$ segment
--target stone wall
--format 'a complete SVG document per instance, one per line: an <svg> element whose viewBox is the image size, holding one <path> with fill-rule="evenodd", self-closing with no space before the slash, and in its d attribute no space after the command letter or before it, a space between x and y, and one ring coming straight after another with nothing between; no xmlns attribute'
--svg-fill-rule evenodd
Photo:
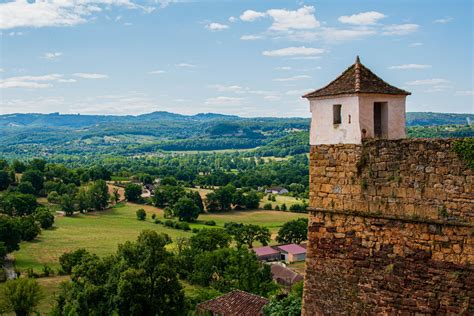
<svg viewBox="0 0 474 316"><path fill-rule="evenodd" d="M304 315L337 314L474 314L474 197L472 189L474 174L451 150L453 140L417 140L370 141L360 145L325 145L312 147L310 158L310 214L303 311Z"/></svg>

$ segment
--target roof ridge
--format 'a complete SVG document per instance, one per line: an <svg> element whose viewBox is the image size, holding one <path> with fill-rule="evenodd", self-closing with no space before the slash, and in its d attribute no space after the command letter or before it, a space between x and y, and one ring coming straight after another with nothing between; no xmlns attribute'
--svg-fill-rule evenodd
<svg viewBox="0 0 474 316"><path fill-rule="evenodd" d="M357 54L356 60L354 65L355 67L355 92L360 92L360 71L361 65L359 56Z"/></svg>

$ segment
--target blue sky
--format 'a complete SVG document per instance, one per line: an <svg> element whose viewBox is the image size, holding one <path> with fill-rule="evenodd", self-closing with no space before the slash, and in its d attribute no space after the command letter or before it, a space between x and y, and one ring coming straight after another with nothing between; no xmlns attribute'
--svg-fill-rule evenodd
<svg viewBox="0 0 474 316"><path fill-rule="evenodd" d="M421 1L408 0L400 1L379 0L367 1L252 1L58 0L0 1L1 60L0 71L0 113L54 112L92 114L138 114L156 111L167 111L186 114L211 112L251 116L310 116L307 101L300 98L302 94L325 85L353 63L356 55L360 55L362 63L388 82L413 93L407 100L407 111L473 113L473 32L474 6L471 0Z"/></svg>

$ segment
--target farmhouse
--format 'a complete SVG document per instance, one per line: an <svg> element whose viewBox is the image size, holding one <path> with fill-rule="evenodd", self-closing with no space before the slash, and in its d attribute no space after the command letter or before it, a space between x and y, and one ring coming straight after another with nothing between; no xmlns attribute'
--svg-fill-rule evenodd
<svg viewBox="0 0 474 316"><path fill-rule="evenodd" d="M306 249L296 244L289 244L285 245L275 246L280 250L282 257L282 259L287 263L291 263L300 261L304 261L306 257Z"/></svg>
<svg viewBox="0 0 474 316"><path fill-rule="evenodd" d="M262 308L268 303L268 299L260 296L239 290L235 290L213 299L201 303L197 305L197 310L198 314L218 316L239 316L243 315L250 316L259 316L263 315Z"/></svg>
<svg viewBox="0 0 474 316"><path fill-rule="evenodd" d="M270 187L266 189L265 188L265 193L276 194L282 195L283 194L288 194L289 192L286 188L277 186L278 187Z"/></svg>
<svg viewBox="0 0 474 316"><path fill-rule="evenodd" d="M299 274L290 269L287 268L280 264L271 264L271 271L273 279L274 280L281 285L285 286L286 287L290 287L296 283L303 280L305 278Z"/></svg>

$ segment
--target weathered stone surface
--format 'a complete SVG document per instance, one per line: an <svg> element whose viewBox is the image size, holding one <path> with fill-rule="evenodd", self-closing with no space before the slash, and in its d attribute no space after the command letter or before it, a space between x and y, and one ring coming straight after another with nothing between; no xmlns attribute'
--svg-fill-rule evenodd
<svg viewBox="0 0 474 316"><path fill-rule="evenodd" d="M346 315L359 314L418 315L451 314L474 315L474 193L472 189L474 174L450 149L453 140L418 140L372 141L359 145L323 145L311 147L310 162L310 213L303 310L303 315ZM344 173L348 178L340 180L339 173ZM318 193L324 183L324 196Z"/></svg>

